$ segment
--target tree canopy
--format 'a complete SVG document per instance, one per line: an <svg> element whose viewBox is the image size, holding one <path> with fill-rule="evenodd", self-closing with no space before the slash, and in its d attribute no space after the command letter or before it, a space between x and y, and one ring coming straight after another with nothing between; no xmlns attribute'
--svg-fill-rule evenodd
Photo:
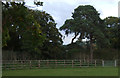
<svg viewBox="0 0 120 78"><path fill-rule="evenodd" d="M65 45L63 45L62 36L56 26L57 24L51 15L44 11L30 9L29 7L25 6L25 2L2 2L2 49L4 50L8 50L8 54L11 54L8 59L12 60L15 59L25 59L54 59L76 59L91 58L91 63L93 58L101 59L105 58L106 60L106 54L109 55L109 59L112 59L117 57L117 50L120 45L119 43L120 39L119 35L120 35L119 31L120 29L120 18L114 17L107 17L104 19L100 19L100 14L93 6L89 5L81 5L74 9L74 11L72 14L71 19L66 19L65 23L60 28L61 32L63 30L67 36L73 32L74 36L71 41L71 44ZM35 2L34 0L34 4L38 6L36 7L43 6L43 2ZM77 41L76 42L73 40L77 39ZM84 38L87 41L83 41Z"/></svg>
<svg viewBox="0 0 120 78"><path fill-rule="evenodd" d="M90 40L90 46L91 58L92 60L93 54L93 47L94 49L93 45L96 44L96 45L99 44L98 46L100 46L100 44L104 43L102 42L106 43L108 42L104 34L105 30L105 28L104 21L98 16L100 15L93 6L89 5L84 5L86 6L78 6L74 11L74 13L72 13L72 19L70 19L66 20L64 25L60 28L60 30L64 30L66 33L67 36L70 33L74 33L75 36L74 37L71 42L72 44L74 40L77 36L79 36L78 40L81 41L86 38ZM104 39L105 41L102 40Z"/></svg>
<svg viewBox="0 0 120 78"><path fill-rule="evenodd" d="M56 50L59 49L59 46L62 45L62 41L61 36L63 35L61 35L56 27L56 24L54 20L50 14L36 10L33 10L26 7L24 2L20 3L12 2L5 2L7 3L3 3L2 10L3 8L3 17L2 15L3 21L3 26L2 24L3 30L3 49L7 50L18 51L22 51L24 53L28 52L26 53L33 55L34 59L38 54L38 57L45 56L40 54L42 53L40 52L45 53L45 51L44 50L47 49L48 53L51 52L56 52L53 54L57 53ZM44 47L48 47L46 48ZM32 58L31 56L30 58Z"/></svg>
<svg viewBox="0 0 120 78"><path fill-rule="evenodd" d="M104 20L106 26L107 36L108 40L109 38L110 44L110 48L118 48L119 42L118 43L119 39L119 33L120 35L119 30L120 22L120 18L116 17L115 17L109 16L111 17L106 17Z"/></svg>

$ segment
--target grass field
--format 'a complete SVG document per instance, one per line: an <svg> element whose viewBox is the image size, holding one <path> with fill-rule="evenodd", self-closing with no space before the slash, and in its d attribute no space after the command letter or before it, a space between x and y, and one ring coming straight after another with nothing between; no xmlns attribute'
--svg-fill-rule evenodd
<svg viewBox="0 0 120 78"><path fill-rule="evenodd" d="M3 70L3 76L118 76L118 68L110 67L106 67L104 68L101 67L97 68L69 68L55 69L33 69L19 70Z"/></svg>

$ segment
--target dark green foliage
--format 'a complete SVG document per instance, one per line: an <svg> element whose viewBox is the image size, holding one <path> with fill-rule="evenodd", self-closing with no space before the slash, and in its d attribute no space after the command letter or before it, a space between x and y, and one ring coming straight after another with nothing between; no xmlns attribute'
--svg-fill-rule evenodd
<svg viewBox="0 0 120 78"><path fill-rule="evenodd" d="M7 2L8 3L3 3L3 22L3 41L3 50L20 51L21 51L21 55L25 54L24 57L25 58L29 56L30 54L29 59L42 59L43 57L46 58L55 58L57 54L58 53L60 54L60 49L62 42L62 38L61 40L62 35L61 35L56 27L56 23L55 23L53 18L48 13L44 12L37 11L31 10L26 7L25 6L23 1L23 3ZM57 50L58 52L56 52ZM16 54L18 54L17 52ZM44 55L45 54L47 55Z"/></svg>
<svg viewBox="0 0 120 78"><path fill-rule="evenodd" d="M107 17L103 20L105 21L106 29L107 33L106 33L108 40L109 38L110 44L110 48L113 48L118 49L119 43L119 33L120 35L119 31L120 21L119 22L120 18L116 17Z"/></svg>
<svg viewBox="0 0 120 78"><path fill-rule="evenodd" d="M99 43L99 41L101 41L100 44L102 41L102 39L106 39L105 38L103 31L104 33L105 31L104 21L101 20L99 16L99 14L95 9L93 6L88 5L84 6L80 6L74 10L73 16L72 14L73 19L69 19L65 21L65 24L59 29L61 30L65 30L67 36L69 33L74 33L75 35L75 36L72 41L73 44L73 40L78 36L79 36L78 40L81 41L81 40L87 38L89 39L92 38L90 39L94 38L94 41L97 40L98 40L98 42L96 41L96 43Z"/></svg>
<svg viewBox="0 0 120 78"><path fill-rule="evenodd" d="M60 28L60 30L64 30L66 32L66 36L67 35L71 33L75 33L73 34L75 35L71 42L73 45L74 39L76 39L77 36L79 36L78 41L82 42L82 39L86 39L85 38L89 39L90 50L91 58L92 60L93 54L93 53L95 46L100 48L105 47L105 44L106 46L109 42L105 36L104 31L105 33L105 28L104 21L100 19L99 14L93 6L89 5L84 5L86 6L79 6L75 9L73 14L72 15L72 19L66 20L64 25ZM103 40L104 38L104 42Z"/></svg>
<svg viewBox="0 0 120 78"><path fill-rule="evenodd" d="M118 50L113 48L101 48L103 49L98 49L94 51L94 58L97 59L111 60L113 60L114 58L114 60L117 59L118 59Z"/></svg>
<svg viewBox="0 0 120 78"><path fill-rule="evenodd" d="M29 54L33 54L31 53L35 54L32 52L39 53L40 53L39 47L42 46L43 42L45 38L44 35L41 35L42 31L41 32L41 27L36 21L32 14L31 10L30 10L26 7L23 5L26 3L22 2L24 3L17 3L13 2L7 3L9 2L5 3L7 4L3 3L3 26L2 24L3 28L3 49L5 49L15 51L23 51L28 53Z"/></svg>
<svg viewBox="0 0 120 78"><path fill-rule="evenodd" d="M86 58L89 59L89 44L85 43L87 42L82 42L78 41L72 44L69 44L65 46L64 45L65 53L65 58L68 59L82 59Z"/></svg>
<svg viewBox="0 0 120 78"><path fill-rule="evenodd" d="M120 35L119 31L120 29L120 18L114 17L108 17L103 20L98 16L100 15L93 6L89 5L82 6L82 5L79 6L75 9L71 19L67 19L62 27L60 27L60 30L64 30L66 35L68 35L74 32L74 36L71 42L71 44L67 45L62 45L63 41L62 40L62 36L61 34L56 27L56 24L52 16L44 11L32 10L26 7L24 2L19 3L13 2L2 3L2 45L3 50L8 50L8 52L11 51L10 55L16 59L85 59L83 58L89 59L91 56L91 60L93 57L97 59L114 59L117 57L116 54L117 49L120 47ZM38 2L34 2L37 6L39 5L42 6L42 3ZM87 39L87 41L83 42L82 39ZM78 37L77 41L75 43L74 40ZM106 58L106 55L108 55L108 58ZM112 54L111 58L110 54Z"/></svg>
<svg viewBox="0 0 120 78"><path fill-rule="evenodd" d="M42 47L39 48L42 50L42 59L56 59L61 57L59 56L61 53L62 45L61 47L62 43L63 43L61 38L62 36L59 32L57 28L56 29L56 24L53 18L49 14L45 12L41 12L36 10L37 11L33 11L33 14L36 20L42 27L41 27L43 34L45 34L46 39L45 40Z"/></svg>

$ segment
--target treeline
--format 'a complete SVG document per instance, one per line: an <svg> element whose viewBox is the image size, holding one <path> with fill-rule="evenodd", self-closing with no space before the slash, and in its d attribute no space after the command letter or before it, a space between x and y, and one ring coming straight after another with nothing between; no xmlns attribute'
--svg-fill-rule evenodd
<svg viewBox="0 0 120 78"><path fill-rule="evenodd" d="M34 10L29 8L25 6L25 2L2 2L2 43L3 55L3 59L8 60L27 60L32 59L30 60L41 59L92 59L116 59L118 54L119 40L120 19L116 17L106 17L106 18L102 20L99 16L100 15L93 6L88 5L84 6L80 6L74 10L74 12L72 16L72 19L68 19L66 20L64 25L60 27L60 30L64 30L66 35L68 35L72 33L74 33L74 37L69 45L63 45L62 37L63 37L59 31L56 27L56 24L54 20L51 15L44 11ZM76 40L79 35L78 41L74 42L74 38ZM87 39L87 41L82 41L83 39Z"/></svg>

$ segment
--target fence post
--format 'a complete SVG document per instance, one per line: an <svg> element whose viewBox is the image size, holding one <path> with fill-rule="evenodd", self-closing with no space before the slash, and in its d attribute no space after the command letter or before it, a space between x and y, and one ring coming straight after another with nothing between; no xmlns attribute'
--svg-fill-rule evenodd
<svg viewBox="0 0 120 78"><path fill-rule="evenodd" d="M72 67L73 69L73 65L74 61L72 59Z"/></svg>
<svg viewBox="0 0 120 78"><path fill-rule="evenodd" d="M95 61L95 68L96 66L96 59Z"/></svg>
<svg viewBox="0 0 120 78"><path fill-rule="evenodd" d="M40 60L38 60L38 66L40 69Z"/></svg>
<svg viewBox="0 0 120 78"><path fill-rule="evenodd" d="M31 59L30 62L30 69L32 68L31 65L32 67L31 63Z"/></svg>
<svg viewBox="0 0 120 78"><path fill-rule="evenodd" d="M65 59L64 61L64 68L65 66Z"/></svg>
<svg viewBox="0 0 120 78"><path fill-rule="evenodd" d="M17 60L14 60L14 63L15 67L14 65L15 69L17 69L16 63L17 65Z"/></svg>
<svg viewBox="0 0 120 78"><path fill-rule="evenodd" d="M21 70L23 67L23 61L21 59Z"/></svg>
<svg viewBox="0 0 120 78"><path fill-rule="evenodd" d="M14 69L15 64L14 63L14 59L12 63L12 68L10 69Z"/></svg>
<svg viewBox="0 0 120 78"><path fill-rule="evenodd" d="M57 68L57 60L55 60L56 66Z"/></svg>
<svg viewBox="0 0 120 78"><path fill-rule="evenodd" d="M49 68L49 59L47 62Z"/></svg>
<svg viewBox="0 0 120 78"><path fill-rule="evenodd" d="M104 60L102 60L102 65L104 68Z"/></svg>
<svg viewBox="0 0 120 78"><path fill-rule="evenodd" d="M117 65L117 61L115 59L115 68Z"/></svg>
<svg viewBox="0 0 120 78"><path fill-rule="evenodd" d="M88 68L89 66L89 59L88 61Z"/></svg>
<svg viewBox="0 0 120 78"><path fill-rule="evenodd" d="M46 65L48 68L48 60L46 60Z"/></svg>
<svg viewBox="0 0 120 78"><path fill-rule="evenodd" d="M80 61L80 68L81 66L81 59Z"/></svg>

